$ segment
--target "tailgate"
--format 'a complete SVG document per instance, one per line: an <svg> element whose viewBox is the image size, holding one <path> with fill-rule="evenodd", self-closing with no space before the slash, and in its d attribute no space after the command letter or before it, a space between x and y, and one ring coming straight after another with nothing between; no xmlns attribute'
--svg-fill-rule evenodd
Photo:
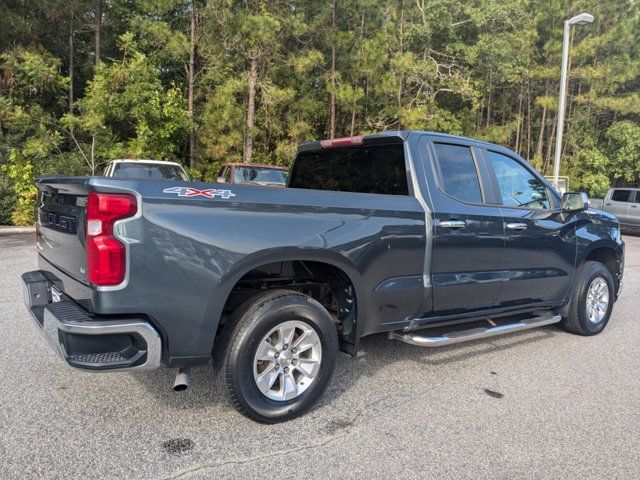
<svg viewBox="0 0 640 480"><path fill-rule="evenodd" d="M39 253L44 260L71 278L88 286L87 271L87 257L85 249L85 231L84 224L87 199L87 177L44 177L37 180L38 195L36 207L36 227L38 238L38 247Z"/></svg>

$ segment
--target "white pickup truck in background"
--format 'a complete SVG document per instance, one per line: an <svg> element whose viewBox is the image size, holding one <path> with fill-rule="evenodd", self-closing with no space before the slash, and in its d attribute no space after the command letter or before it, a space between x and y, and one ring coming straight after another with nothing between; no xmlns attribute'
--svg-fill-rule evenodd
<svg viewBox="0 0 640 480"><path fill-rule="evenodd" d="M154 160L117 159L109 162L104 172L104 177L147 179L170 180L190 181L190 178L182 166L178 163L174 162Z"/></svg>

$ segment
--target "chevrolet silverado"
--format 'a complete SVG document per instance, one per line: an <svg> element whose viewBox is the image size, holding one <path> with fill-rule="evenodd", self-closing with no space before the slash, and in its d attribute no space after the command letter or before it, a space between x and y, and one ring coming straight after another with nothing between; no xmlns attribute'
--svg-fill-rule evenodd
<svg viewBox="0 0 640 480"><path fill-rule="evenodd" d="M419 131L395 131L300 144L286 188L121 178L52 176L39 178L36 229L39 269L23 275L25 303L53 349L72 367L96 371L151 369L162 366L177 369L175 390L187 387L190 368L213 361L222 388L233 407L258 422L273 423L299 416L315 403L331 379L338 350L356 356L361 337L384 332L391 339L425 347L437 347L558 323L568 332L595 336L606 327L621 286L625 251L618 222L613 215L589 208L586 195L575 192L561 196L522 158L503 147L462 137Z"/></svg>

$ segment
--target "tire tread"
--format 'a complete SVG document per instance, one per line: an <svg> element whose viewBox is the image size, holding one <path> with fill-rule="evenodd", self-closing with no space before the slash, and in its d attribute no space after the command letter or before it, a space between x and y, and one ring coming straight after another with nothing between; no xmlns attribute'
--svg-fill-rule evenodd
<svg viewBox="0 0 640 480"><path fill-rule="evenodd" d="M561 325L568 332L584 336L591 336L601 332L588 330L584 325L583 320L580 315L580 301L585 285L586 278L594 265L599 265L606 269L600 262L592 261L586 261L580 269L574 290L572 294L567 317L563 318ZM614 292L610 292L611 297ZM608 321L607 318L605 325Z"/></svg>
<svg viewBox="0 0 640 480"><path fill-rule="evenodd" d="M246 331L254 320L255 313L259 310L268 308L270 304L284 297L290 296L304 299L306 302L315 303L322 308L325 308L313 299L297 291L282 289L276 289L255 295L238 307L231 315L226 323L227 328L223 328L219 339L215 347L214 356L214 365L218 366L217 370L218 384L226 400L241 414L257 422L268 424L278 423L290 419L287 416L283 417L269 418L262 415L258 415L250 409L246 408L233 384L233 367L231 359L243 340L242 332Z"/></svg>

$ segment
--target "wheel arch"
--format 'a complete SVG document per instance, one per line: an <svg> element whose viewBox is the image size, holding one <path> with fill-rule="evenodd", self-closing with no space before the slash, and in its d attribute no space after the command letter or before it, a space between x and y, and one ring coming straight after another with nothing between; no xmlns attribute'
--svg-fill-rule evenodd
<svg viewBox="0 0 640 480"><path fill-rule="evenodd" d="M579 265L581 265L588 261L595 261L603 264L610 272L614 282L617 297L619 291L623 268L623 262L622 251L617 243L604 241L602 242L596 242L584 255Z"/></svg>
<svg viewBox="0 0 640 480"><path fill-rule="evenodd" d="M357 307L365 301L361 274L350 260L344 256L331 250L293 247L286 248L277 248L265 250L248 255L235 264L232 269L222 276L218 287L211 297L207 309L207 318L215 318L215 321L210 323L210 330L206 333L211 339L211 349L215 348L215 340L221 326L226 319L225 309L240 283L250 274L268 266L281 263L309 262L315 265L326 265L342 275L352 289L355 313L353 318L354 330L348 343L345 338L341 338L341 349L350 354L355 355L359 341L362 322L360 316L363 309ZM275 289L284 287L280 286L272 287Z"/></svg>

